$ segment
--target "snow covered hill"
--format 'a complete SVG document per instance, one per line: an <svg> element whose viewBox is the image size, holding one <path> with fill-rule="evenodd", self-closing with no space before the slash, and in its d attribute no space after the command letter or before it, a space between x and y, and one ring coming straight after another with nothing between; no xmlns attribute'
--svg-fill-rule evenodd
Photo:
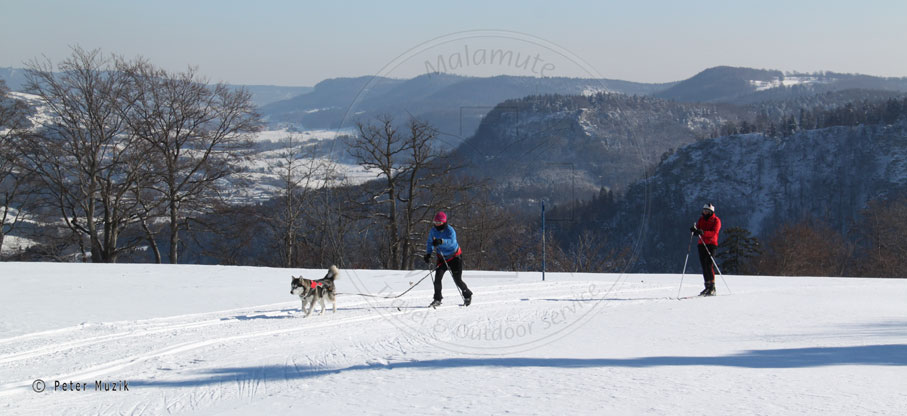
<svg viewBox="0 0 907 416"><path fill-rule="evenodd" d="M652 176L630 185L625 201L612 221L617 236L639 231L642 223L647 227L640 239L640 270L675 270L671 259L683 256L689 234L687 230L703 201L714 202L725 229L742 226L761 238L769 234L782 224L800 220L809 215L824 219L835 229L845 233L860 221L861 212L870 200L899 195L907 190L907 123L902 121L889 125L864 125L852 127L834 127L799 132L789 137L774 138L759 134L737 135L701 141L680 149L658 166Z"/></svg>
<svg viewBox="0 0 907 416"><path fill-rule="evenodd" d="M373 76L328 79L316 84L311 92L261 107L260 110L272 128L290 126L302 129L331 129L355 127L357 121L373 121L377 116L390 115L397 120L405 120L413 116L427 121L444 134L445 142L453 148L473 133L484 115L496 105L504 100L542 94L580 94L595 91L612 91L630 95L649 94L674 84L647 84L619 80L513 76L472 77L441 73L430 73L407 79L396 79Z"/></svg>
<svg viewBox="0 0 907 416"><path fill-rule="evenodd" d="M784 72L777 70L769 70L740 67L719 66L706 69L690 78L679 82L661 91L654 93L655 97L686 102L718 102L742 104L766 101L781 101L833 91L842 91L854 89L896 91L901 92L907 91L907 78L887 78L856 74L845 74L829 72L813 73Z"/></svg>
<svg viewBox="0 0 907 416"><path fill-rule="evenodd" d="M678 275L548 274L544 283L538 274L467 271L463 277L475 293L473 306L458 307L458 295L447 277L444 306L436 310L423 308L431 299L430 278L397 300L360 297L348 293L398 294L425 276L426 272L344 270L338 283L338 312L304 318L287 285L291 272L319 278L325 271L208 266L117 265L2 263L0 267L0 414L40 414L504 414L901 414L907 406L904 372L907 361L907 289L906 280L754 277L728 276L717 297L676 300L681 279ZM684 297L699 292L700 279L688 274L680 291Z"/></svg>
<svg viewBox="0 0 907 416"><path fill-rule="evenodd" d="M469 174L479 177L493 178L493 184L509 203L518 198L529 199L534 212L538 199L563 203L586 199L600 191L602 187L619 190L645 176L647 168L654 166L665 152L693 143L714 133L728 120L741 120L743 113L706 104L686 104L648 97L613 94L599 94L590 96L566 95L532 96L500 103L484 118L475 135L458 148L452 157L469 165Z"/></svg>

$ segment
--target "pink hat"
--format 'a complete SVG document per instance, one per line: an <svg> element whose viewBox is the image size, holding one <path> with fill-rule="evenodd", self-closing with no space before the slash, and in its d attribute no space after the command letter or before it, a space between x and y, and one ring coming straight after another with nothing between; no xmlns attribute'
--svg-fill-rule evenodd
<svg viewBox="0 0 907 416"><path fill-rule="evenodd" d="M447 221L447 215L442 211L436 214L433 220L433 222L438 223L446 223Z"/></svg>

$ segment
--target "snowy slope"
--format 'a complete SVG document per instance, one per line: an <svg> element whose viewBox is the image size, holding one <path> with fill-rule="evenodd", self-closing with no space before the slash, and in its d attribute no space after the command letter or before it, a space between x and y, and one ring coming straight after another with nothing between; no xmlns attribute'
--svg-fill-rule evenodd
<svg viewBox="0 0 907 416"><path fill-rule="evenodd" d="M446 279L445 304L437 310L421 308L431 299L430 278L396 301L340 294L337 313L303 318L287 286L291 271L319 278L325 271L206 266L113 265L2 263L0 267L0 414L450 414L901 414L907 406L907 284L906 280L754 277L731 276L719 283L720 297L677 300L680 275L549 274L543 283L538 273L498 273L467 271L463 277L475 292L473 307L458 307L458 293ZM425 276L425 272L345 270L338 282L339 291L396 294ZM95 382L126 382L129 391L95 391ZM682 295L697 294L701 282L697 276L686 275ZM87 391L54 391L55 383L86 383ZM35 379L45 380L45 392L31 391Z"/></svg>

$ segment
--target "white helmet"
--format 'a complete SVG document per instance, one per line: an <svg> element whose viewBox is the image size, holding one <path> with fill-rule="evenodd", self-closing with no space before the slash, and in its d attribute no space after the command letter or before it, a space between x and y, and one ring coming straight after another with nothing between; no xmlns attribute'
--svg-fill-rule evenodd
<svg viewBox="0 0 907 416"><path fill-rule="evenodd" d="M703 209L707 209L714 213L715 211L715 207L710 203L706 203L703 207Z"/></svg>

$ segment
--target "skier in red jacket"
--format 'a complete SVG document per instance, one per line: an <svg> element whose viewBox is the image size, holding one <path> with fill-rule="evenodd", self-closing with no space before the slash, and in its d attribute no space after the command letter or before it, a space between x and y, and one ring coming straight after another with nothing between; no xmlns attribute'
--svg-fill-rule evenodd
<svg viewBox="0 0 907 416"><path fill-rule="evenodd" d="M705 287L700 296L710 296L715 295L715 277L712 256L717 249L719 232L721 225L721 221L715 213L715 207L710 203L703 205L702 215L690 230L701 238L698 245L700 263L702 267Z"/></svg>

